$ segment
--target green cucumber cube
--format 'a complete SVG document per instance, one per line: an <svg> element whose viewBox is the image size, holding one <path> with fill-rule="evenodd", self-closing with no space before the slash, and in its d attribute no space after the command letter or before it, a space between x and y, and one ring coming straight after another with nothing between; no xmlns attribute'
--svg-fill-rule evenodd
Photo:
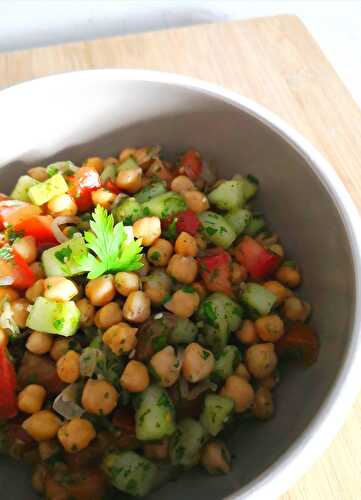
<svg viewBox="0 0 361 500"><path fill-rule="evenodd" d="M68 241L44 251L41 258L45 273L47 277L58 276L70 277L79 274L83 272L78 260L83 256L87 255L88 251L83 239L80 235L79 237L74 237Z"/></svg>
<svg viewBox="0 0 361 500"><path fill-rule="evenodd" d="M271 292L263 286L256 283L248 283L245 288L242 294L241 298L243 302L263 316L269 314L272 308L275 304L277 300L276 295Z"/></svg>
<svg viewBox="0 0 361 500"><path fill-rule="evenodd" d="M67 337L74 335L79 327L80 317L80 312L74 301L62 302L58 302L42 297L38 297L31 308L26 324L27 327L37 331L53 334L61 335Z"/></svg>
<svg viewBox="0 0 361 500"><path fill-rule="evenodd" d="M18 180L10 196L13 200L14 199L26 202L31 202L28 194L29 189L34 186L41 183L40 182L28 175L22 175Z"/></svg>
<svg viewBox="0 0 361 500"><path fill-rule="evenodd" d="M33 204L40 206L46 203L53 198L58 195L65 194L68 190L68 186L64 178L61 174L56 174L45 181L37 184L31 187L28 192L28 195Z"/></svg>
<svg viewBox="0 0 361 500"><path fill-rule="evenodd" d="M234 409L234 401L228 397L214 394L209 394L205 397L204 408L200 417L200 422L207 432L213 436L217 436L222 429L224 425L228 420Z"/></svg>

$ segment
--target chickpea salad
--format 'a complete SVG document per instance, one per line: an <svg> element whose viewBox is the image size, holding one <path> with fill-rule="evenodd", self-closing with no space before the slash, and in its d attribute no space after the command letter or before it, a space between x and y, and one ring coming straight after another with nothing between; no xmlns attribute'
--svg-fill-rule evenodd
<svg viewBox="0 0 361 500"><path fill-rule="evenodd" d="M218 180L199 152L190 149L171 163L163 158L160 147L122 149L118 157L90 157L79 167L69 160L32 168L18 179L10 196L0 193L0 453L33 465L32 487L47 500L97 500L116 497L119 491L139 498L198 464L210 474L228 474L232 466L226 438L235 426L245 425L245 419L267 420L274 415L273 392L281 378L283 366L289 357L310 365L317 360L319 346L317 335L307 322L312 307L295 293L302 277L296 263L287 258L277 235L269 232L262 214L252 207L260 186L252 175L235 175L231 180Z"/></svg>

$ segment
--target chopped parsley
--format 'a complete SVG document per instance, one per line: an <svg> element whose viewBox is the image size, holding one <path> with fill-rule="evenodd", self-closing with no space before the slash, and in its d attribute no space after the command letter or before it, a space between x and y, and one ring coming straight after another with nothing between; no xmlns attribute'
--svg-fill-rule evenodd
<svg viewBox="0 0 361 500"><path fill-rule="evenodd" d="M204 350L201 353L201 357L205 360L207 360L209 358L210 354L208 351Z"/></svg>
<svg viewBox="0 0 361 500"><path fill-rule="evenodd" d="M212 303L208 301L203 304L203 310L206 317L208 323L213 324L215 323L217 319L217 315L213 308Z"/></svg>
<svg viewBox="0 0 361 500"><path fill-rule="evenodd" d="M217 233L217 229L210 227L206 227L205 229L206 233L210 236L215 235L213 234Z"/></svg>
<svg viewBox="0 0 361 500"><path fill-rule="evenodd" d="M65 319L57 319L53 321L53 325L56 330L59 331L61 330L64 324Z"/></svg>
<svg viewBox="0 0 361 500"><path fill-rule="evenodd" d="M158 251L154 251L150 253L149 258L150 260L155 261L159 261L160 257L160 252Z"/></svg>
<svg viewBox="0 0 361 500"><path fill-rule="evenodd" d="M188 285L187 285L182 287L182 291L186 293L195 293L195 290L192 286Z"/></svg>
<svg viewBox="0 0 361 500"><path fill-rule="evenodd" d="M167 344L168 343L166 335L159 335L161 336L154 337L152 340L152 346L155 352L157 352L163 349Z"/></svg>
<svg viewBox="0 0 361 500"><path fill-rule="evenodd" d="M56 251L55 254L56 259L63 263L65 263L66 259L67 259L71 256L72 252L71 248L68 245L60 250Z"/></svg>
<svg viewBox="0 0 361 500"><path fill-rule="evenodd" d="M1 248L0 249L0 259L4 260L9 261L13 259L13 257L10 246L5 246Z"/></svg>

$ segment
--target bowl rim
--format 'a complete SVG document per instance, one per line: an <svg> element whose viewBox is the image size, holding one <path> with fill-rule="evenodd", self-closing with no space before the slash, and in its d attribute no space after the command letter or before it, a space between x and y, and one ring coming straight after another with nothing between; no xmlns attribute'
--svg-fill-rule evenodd
<svg viewBox="0 0 361 500"><path fill-rule="evenodd" d="M14 93L28 92L35 87L49 88L60 84L64 81L120 81L135 81L166 84L185 88L222 101L254 117L277 134L300 154L326 190L339 214L346 232L354 270L354 314L350 323L351 335L336 380L315 416L301 434L281 456L259 476L226 498L226 500L259 500L276 498L286 491L323 453L342 425L360 387L357 365L361 358L361 235L357 230L361 221L358 211L343 183L329 163L309 141L277 115L256 102L237 93L215 84L174 73L130 68L128 69L102 69L74 71L47 76L16 84L0 91L0 101Z"/></svg>

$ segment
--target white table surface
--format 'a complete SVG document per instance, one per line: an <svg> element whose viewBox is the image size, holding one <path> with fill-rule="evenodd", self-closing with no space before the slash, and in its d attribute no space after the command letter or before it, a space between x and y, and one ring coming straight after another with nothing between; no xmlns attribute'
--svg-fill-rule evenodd
<svg viewBox="0 0 361 500"><path fill-rule="evenodd" d="M100 37L127 34L209 22L281 14L294 14L299 16L313 35L341 77L356 101L361 105L361 0L349 1L304 1L212 0L135 0L131 1L121 0L106 1L70 0L58 1L54 0L32 1L0 0L0 51L7 51Z"/></svg>

